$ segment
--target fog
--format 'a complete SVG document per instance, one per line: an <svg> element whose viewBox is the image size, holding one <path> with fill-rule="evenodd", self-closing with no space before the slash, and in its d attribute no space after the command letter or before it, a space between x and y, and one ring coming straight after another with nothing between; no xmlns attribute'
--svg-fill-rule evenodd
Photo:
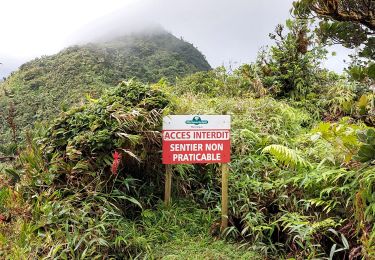
<svg viewBox="0 0 375 260"><path fill-rule="evenodd" d="M181 37L195 45L206 57L211 66L229 65L236 66L242 63L254 61L258 51L261 47L271 43L268 35L278 23L282 23L290 16L289 12L293 0L181 0L103 0L57 1L39 0L32 1L20 0L10 0L1 2L0 17L0 23L5 24L0 41L0 75L5 76L24 62L36 57L56 53L65 47L90 41L105 40L141 30L155 30L162 27L176 36ZM335 58L326 63L327 67L340 72L344 65L342 61L347 55L347 50L334 48L339 53Z"/></svg>

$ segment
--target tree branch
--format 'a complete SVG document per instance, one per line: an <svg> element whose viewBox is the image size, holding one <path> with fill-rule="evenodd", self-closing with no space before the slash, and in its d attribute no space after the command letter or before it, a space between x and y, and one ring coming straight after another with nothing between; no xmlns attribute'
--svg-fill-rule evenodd
<svg viewBox="0 0 375 260"><path fill-rule="evenodd" d="M349 1L347 2L344 0L318 0L318 1L310 3L310 8L317 14L321 16L331 18L338 21L347 21L356 22L361 24L367 27L373 31L375 31L375 17L372 6L371 0L367 0L368 4L359 6L357 2L352 6L353 3ZM365 7L367 10L363 10Z"/></svg>

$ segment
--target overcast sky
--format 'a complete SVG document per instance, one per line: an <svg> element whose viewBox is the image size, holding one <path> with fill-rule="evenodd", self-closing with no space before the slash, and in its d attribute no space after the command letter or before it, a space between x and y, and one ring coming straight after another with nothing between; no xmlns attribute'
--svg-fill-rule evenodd
<svg viewBox="0 0 375 260"><path fill-rule="evenodd" d="M151 23L158 23L178 37L182 37L193 44L202 52L213 67L231 64L235 66L241 63L254 61L260 47L269 44L268 33L273 31L276 24L283 23L289 16L292 0L127 0L3 0L0 3L0 21L1 27L0 50L0 76L4 76L24 62L42 55L53 54L68 46L89 38L103 35L109 32L120 32ZM344 65L342 61L347 53L346 49L335 47L338 55L330 60L326 66L337 71L341 71Z"/></svg>

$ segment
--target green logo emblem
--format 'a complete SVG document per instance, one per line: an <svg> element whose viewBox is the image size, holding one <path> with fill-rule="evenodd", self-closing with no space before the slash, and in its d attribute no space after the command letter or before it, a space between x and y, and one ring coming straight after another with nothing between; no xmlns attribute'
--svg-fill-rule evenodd
<svg viewBox="0 0 375 260"><path fill-rule="evenodd" d="M201 124L208 124L208 120L202 120L201 117L197 116L194 116L192 120L186 120L185 123L188 124L200 125Z"/></svg>

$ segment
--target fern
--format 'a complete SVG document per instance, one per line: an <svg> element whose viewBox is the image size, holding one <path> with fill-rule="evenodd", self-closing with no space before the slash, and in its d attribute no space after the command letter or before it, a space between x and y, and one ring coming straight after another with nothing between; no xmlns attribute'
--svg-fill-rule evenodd
<svg viewBox="0 0 375 260"><path fill-rule="evenodd" d="M269 145L262 150L262 153L268 153L270 154L279 161L285 165L288 166L295 168L296 167L311 168L311 164L306 160L303 158L294 150L282 145Z"/></svg>

